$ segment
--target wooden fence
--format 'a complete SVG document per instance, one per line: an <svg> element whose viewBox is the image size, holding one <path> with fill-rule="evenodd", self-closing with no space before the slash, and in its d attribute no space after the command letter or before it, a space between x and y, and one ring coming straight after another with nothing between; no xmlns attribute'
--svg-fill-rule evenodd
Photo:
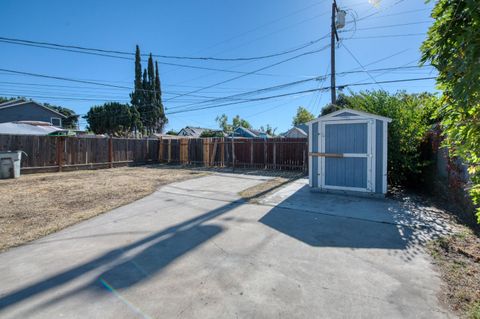
<svg viewBox="0 0 480 319"><path fill-rule="evenodd" d="M194 138L142 139L108 138L59 137L47 136L13 135L0 135L0 151L19 150L25 152L26 156L22 156L22 171L27 172L72 170L72 169L112 167L122 165L152 163L156 162L189 165L266 169L307 171L308 155L307 139L278 138L266 139L212 138Z"/></svg>

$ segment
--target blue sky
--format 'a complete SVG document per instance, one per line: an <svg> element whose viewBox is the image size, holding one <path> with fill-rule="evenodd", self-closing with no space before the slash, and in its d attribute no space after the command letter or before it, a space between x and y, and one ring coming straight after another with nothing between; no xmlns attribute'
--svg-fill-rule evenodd
<svg viewBox="0 0 480 319"><path fill-rule="evenodd" d="M124 0L108 1L41 1L1 0L0 37L21 39L133 52L137 43L143 53L180 56L201 56L227 58L261 56L295 49L329 34L331 1L307 0L253 0L235 1L225 0L129 1ZM204 106L218 106L226 101L204 102L211 99L315 77L322 77L330 72L330 49L299 57L260 72L205 89L204 88L241 75L233 72L251 72L305 52L326 48L330 40L326 37L313 45L292 53L272 58L253 61L219 61L159 59L164 103L167 113ZM347 11L347 26L340 35L342 42L337 49L337 72L342 72L410 66L415 66L420 56L419 48L432 21L430 14L433 3L426 4L418 0L383 0L375 7L366 0L337 0L339 7ZM134 61L10 44L0 41L0 69L4 69L78 79L129 87L133 85ZM304 106L317 115L330 99L329 90L301 94L168 115L169 121L168 129L179 129L187 125L216 128L215 117L225 112L230 118L238 114L257 128L269 124L281 132L288 129L298 106ZM114 88L20 75L0 71L0 95L26 96L36 100L71 108L80 114L85 114L91 106L108 101L128 102L130 90L126 88ZM338 85L436 76L431 67L341 75L336 78ZM380 88L391 91L404 90L411 92L435 91L433 79L413 82L356 86L349 88L355 91ZM245 97L249 99L289 93L329 86L329 79L308 82L282 89ZM165 65L161 63L174 63L198 67L228 70L224 72Z"/></svg>

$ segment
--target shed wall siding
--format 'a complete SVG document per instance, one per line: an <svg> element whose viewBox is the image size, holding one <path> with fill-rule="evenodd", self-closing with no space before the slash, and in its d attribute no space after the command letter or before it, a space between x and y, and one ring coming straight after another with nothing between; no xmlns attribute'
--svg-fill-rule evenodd
<svg viewBox="0 0 480 319"><path fill-rule="evenodd" d="M312 131L311 135L312 139L312 152L319 152L319 145L318 141L319 137L319 123L317 122L312 124ZM312 162L312 186L314 187L318 187L318 179L319 173L318 162L318 157L313 157Z"/></svg>
<svg viewBox="0 0 480 319"><path fill-rule="evenodd" d="M347 124L339 124L329 123L325 125L326 144L324 150L328 153L367 153L367 123Z"/></svg>
<svg viewBox="0 0 480 319"><path fill-rule="evenodd" d="M368 143L368 123L352 123L345 124L325 123L325 153L338 153L363 154L367 153ZM339 187L367 188L367 158L357 158L347 157L345 158L325 158L325 185Z"/></svg>
<svg viewBox="0 0 480 319"><path fill-rule="evenodd" d="M327 168L325 172L325 183L326 185L342 187L367 188L367 158L325 158L325 167Z"/></svg>
<svg viewBox="0 0 480 319"><path fill-rule="evenodd" d="M376 150L375 177L375 192L380 194L383 193L383 185L384 181L383 174L383 160L384 162L383 156L384 152L383 151L383 128L384 122L376 119L376 147L375 152Z"/></svg>

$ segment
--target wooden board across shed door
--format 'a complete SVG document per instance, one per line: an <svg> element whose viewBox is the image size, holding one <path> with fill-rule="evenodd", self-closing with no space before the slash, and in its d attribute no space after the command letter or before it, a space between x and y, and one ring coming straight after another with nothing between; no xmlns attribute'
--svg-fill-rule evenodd
<svg viewBox="0 0 480 319"><path fill-rule="evenodd" d="M320 165L319 184L322 188L329 189L358 191L369 192L375 189L373 172L372 167L374 167L374 146L372 142L372 134L375 134L374 127L374 121L368 120L359 120L337 121L326 121L322 123L320 137L319 141L321 152L327 155L320 159Z"/></svg>

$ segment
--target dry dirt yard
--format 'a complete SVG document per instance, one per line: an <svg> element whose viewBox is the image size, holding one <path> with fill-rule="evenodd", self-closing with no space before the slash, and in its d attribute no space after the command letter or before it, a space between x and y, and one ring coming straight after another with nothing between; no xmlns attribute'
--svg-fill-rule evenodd
<svg viewBox="0 0 480 319"><path fill-rule="evenodd" d="M185 169L151 165L153 166L127 167L97 170L89 170L70 172L24 175L17 179L0 180L0 251L31 241L97 215L139 199L154 192L161 185L201 176L208 173Z"/></svg>
<svg viewBox="0 0 480 319"><path fill-rule="evenodd" d="M462 231L450 236L444 237L434 241L429 244L429 249L440 272L444 285L440 299L463 318L474 319L480 319L480 237L468 228L464 227Z"/></svg>

